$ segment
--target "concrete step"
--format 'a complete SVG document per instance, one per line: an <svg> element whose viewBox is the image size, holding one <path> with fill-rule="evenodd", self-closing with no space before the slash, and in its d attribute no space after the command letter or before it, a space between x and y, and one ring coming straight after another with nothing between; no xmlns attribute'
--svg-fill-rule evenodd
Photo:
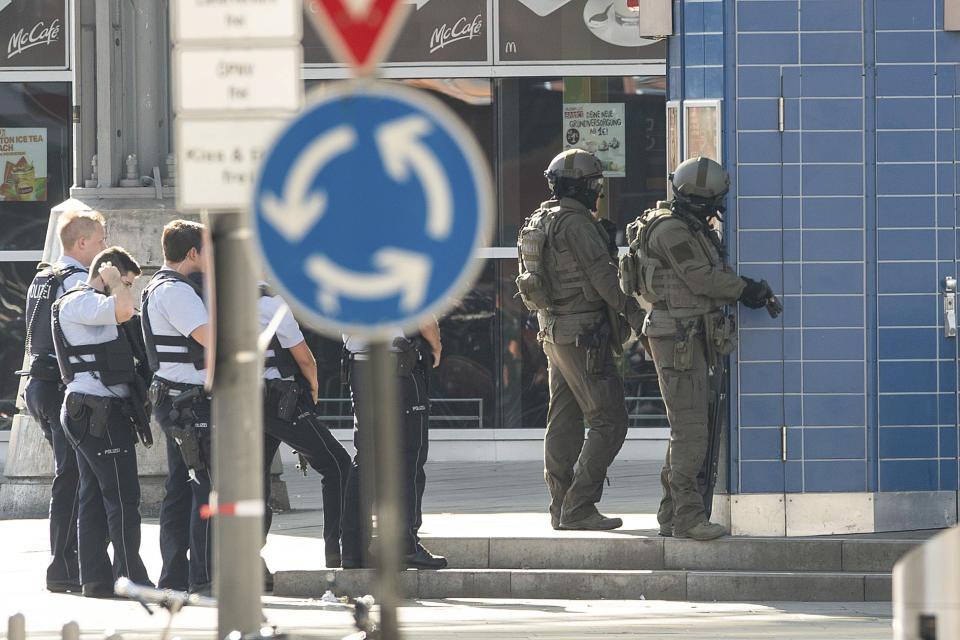
<svg viewBox="0 0 960 640"><path fill-rule="evenodd" d="M405 571L400 578L405 597L415 599L476 598L550 599L636 599L690 601L821 601L854 602L891 600L891 574L856 571L829 572L630 570L447 569L439 571ZM375 571L371 569L354 570L278 571L275 575L274 595L287 597L318 598L328 589L331 575L343 593L358 594L375 593Z"/></svg>
<svg viewBox="0 0 960 640"><path fill-rule="evenodd" d="M781 538L727 537L706 543L685 539L617 535L608 533L600 535L584 532L546 538L540 537L424 537L423 544L434 553L447 557L451 568L468 569L538 569L561 570L683 570L704 571L725 570L748 571L870 572L890 572L897 559L919 544L923 540L844 538Z"/></svg>

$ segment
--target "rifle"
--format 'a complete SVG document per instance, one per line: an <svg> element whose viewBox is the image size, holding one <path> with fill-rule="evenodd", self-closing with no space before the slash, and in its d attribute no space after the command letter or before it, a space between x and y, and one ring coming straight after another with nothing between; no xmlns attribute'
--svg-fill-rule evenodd
<svg viewBox="0 0 960 640"><path fill-rule="evenodd" d="M726 417L725 368L725 358L719 356L711 368L712 372L709 378L709 389L708 420L707 424L708 438L706 454L701 468L697 475L697 484L699 492L703 498L705 514L708 520L711 514L714 490L718 474L719 457Z"/></svg>
<svg viewBox="0 0 960 640"><path fill-rule="evenodd" d="M119 325L118 330L122 332L129 344L134 357L135 374L129 383L130 397L124 404L126 414L143 446L149 449L154 443L150 426L152 406L148 398L148 389L152 376L152 372L149 367L139 316L135 314L131 319Z"/></svg>

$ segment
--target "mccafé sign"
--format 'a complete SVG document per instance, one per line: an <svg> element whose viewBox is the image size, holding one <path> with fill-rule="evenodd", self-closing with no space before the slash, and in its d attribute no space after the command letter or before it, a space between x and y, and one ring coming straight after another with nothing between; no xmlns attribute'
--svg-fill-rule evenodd
<svg viewBox="0 0 960 640"><path fill-rule="evenodd" d="M68 38L66 23L67 17L67 0L0 0L0 69L41 69L45 68L62 69L68 67L66 42Z"/></svg>

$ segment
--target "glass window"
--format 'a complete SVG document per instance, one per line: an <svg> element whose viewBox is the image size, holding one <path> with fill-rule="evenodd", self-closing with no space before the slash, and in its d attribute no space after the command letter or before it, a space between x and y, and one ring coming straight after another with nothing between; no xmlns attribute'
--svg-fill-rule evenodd
<svg viewBox="0 0 960 640"><path fill-rule="evenodd" d="M443 348L440 365L432 370L429 379L429 396L431 400L431 426L435 428L493 428L496 424L497 378L494 373L500 358L494 348L496 331L496 315L495 310L497 291L494 275L496 262L488 260L475 287L455 303L454 307L439 321ZM341 384L339 368L341 346L339 342L305 331L308 343L317 358L321 413L330 428L347 428L352 426L348 387Z"/></svg>
<svg viewBox="0 0 960 640"><path fill-rule="evenodd" d="M549 162L573 136L566 135L565 127L586 125L578 142L598 154L615 175L607 177L600 214L617 222L622 246L625 225L665 195L666 139L663 78L619 77L611 78L543 78L406 80L408 84L428 91L449 106L473 132L493 168L499 213L495 245L514 248L519 225L548 195L543 172ZM527 311L516 296L517 259L488 259L477 283L440 321L444 358L430 376L431 426L437 428L545 428L549 396L547 362L536 336L539 330L536 314ZM631 427L661 427L667 425L654 366L637 343L630 343L617 361L623 375ZM339 370L340 342L308 334L308 341L318 360L322 416L331 428L345 428L353 425L348 390L341 385ZM591 131L589 122L570 123L578 107L583 107L583 120L610 112L622 120L616 129ZM331 81L307 81L308 90Z"/></svg>
<svg viewBox="0 0 960 640"><path fill-rule="evenodd" d="M50 208L67 199L72 180L71 166L70 83L0 83L0 197L0 214L4 222L0 235L0 250L43 250Z"/></svg>
<svg viewBox="0 0 960 640"><path fill-rule="evenodd" d="M528 311L516 297L517 262L513 259L488 260L475 287L460 299L440 321L443 352L440 366L432 370L429 382L429 395L431 399L431 427L436 428L545 428L549 396L547 360L537 339L539 329L536 314ZM665 427L667 423L653 362L635 340L628 343L617 363L623 376L631 427ZM307 343L317 358L321 415L329 428L351 428L352 420L348 389L341 384L339 368L341 343L306 331Z"/></svg>
<svg viewBox="0 0 960 640"><path fill-rule="evenodd" d="M501 399L499 404L500 426L504 428L545 428L549 396L547 360L537 339L539 328L536 313L528 311L516 296L515 279L518 273L517 260L498 260L500 270L498 307L500 324L497 347L501 355L500 382Z"/></svg>
<svg viewBox="0 0 960 640"><path fill-rule="evenodd" d="M500 213L499 246L515 246L519 226L549 195L543 173L552 158L564 148L564 143L588 149L602 157L615 157L622 177L608 176L605 186L606 197L601 201L600 215L614 221L620 230L619 244L624 245L623 232L626 224L665 196L665 80L661 77L624 77L508 78L496 80L495 106L497 111L498 139L498 189ZM579 123L584 125L575 136L565 135L564 105L598 105L597 111L612 110L624 113L621 125L602 129L590 126L589 110Z"/></svg>
<svg viewBox="0 0 960 640"><path fill-rule="evenodd" d="M27 288L36 272L34 263L18 262L0 262L0 430L9 429L12 423L12 417L16 412L15 404L20 378L14 372L20 369L23 363L25 334L25 304Z"/></svg>

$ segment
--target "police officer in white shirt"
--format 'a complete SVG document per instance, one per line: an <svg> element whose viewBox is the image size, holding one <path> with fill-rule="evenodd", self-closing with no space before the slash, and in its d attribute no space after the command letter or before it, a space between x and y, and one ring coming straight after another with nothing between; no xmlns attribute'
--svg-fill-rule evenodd
<svg viewBox="0 0 960 640"><path fill-rule="evenodd" d="M269 509L270 487L270 465L281 441L296 450L308 464L321 474L326 567L339 567L341 563L340 541L342 504L351 464L349 453L318 419L315 410L318 397L317 363L296 321L282 297L275 295L261 281L258 307L261 330L265 330L279 311L282 317L266 352L265 368L264 425L265 499L267 506L265 513L265 531L269 530L273 512Z"/></svg>
<svg viewBox="0 0 960 640"><path fill-rule="evenodd" d="M422 500L426 479L424 468L428 452L429 400L427 390L427 379L430 367L438 365L441 352L440 330L434 319L422 326L420 336L409 340L398 327L391 345L396 356L401 406L401 472L403 481L401 510L404 520L402 532L404 563L407 568L428 569L441 569L447 566L446 558L432 554L420 542L418 532L422 522ZM368 345L356 337L344 335L345 356L349 361L349 380L354 416L354 441L358 451L348 481L342 521L342 568L357 568L370 564L366 557L370 523L360 514L360 431L371 433L373 416L366 414L366 407L372 407L376 390L369 387L371 368Z"/></svg>
<svg viewBox="0 0 960 640"><path fill-rule="evenodd" d="M130 290L141 268L126 251L119 247L111 247L95 256L87 281L72 288L53 304L51 321L55 350L63 379L67 384L61 419L66 436L76 448L80 479L78 526L79 561L83 595L89 597L113 597L113 582L124 575L137 584L151 584L139 553L141 520L139 510L140 490L135 449L136 434L127 405L136 373L132 348L120 324L131 319L135 311ZM113 566L106 552L108 540L113 546Z"/></svg>
<svg viewBox="0 0 960 640"><path fill-rule="evenodd" d="M28 291L26 309L26 350L30 353L29 377L24 390L25 403L30 414L38 423L54 454L55 468L49 511L51 558L46 574L47 589L53 592L81 591L77 551L77 517L79 476L76 453L64 435L60 419L64 390L55 356L51 327L51 306L64 292L87 279L88 267L95 256L106 248L103 216L97 211L80 210L64 213L58 221L57 231L63 253L52 265L41 263Z"/></svg>
<svg viewBox="0 0 960 640"><path fill-rule="evenodd" d="M175 220L164 226L161 241L165 263L144 290L142 296L142 324L148 359L154 375L149 394L156 418L166 435L168 471L160 514L160 545L163 564L158 587L207 593L211 585L211 522L200 517L200 508L209 502L211 479L210 399L203 387L205 380L205 349L211 341L207 312L200 288L187 277L205 269L203 224L184 220Z"/></svg>

